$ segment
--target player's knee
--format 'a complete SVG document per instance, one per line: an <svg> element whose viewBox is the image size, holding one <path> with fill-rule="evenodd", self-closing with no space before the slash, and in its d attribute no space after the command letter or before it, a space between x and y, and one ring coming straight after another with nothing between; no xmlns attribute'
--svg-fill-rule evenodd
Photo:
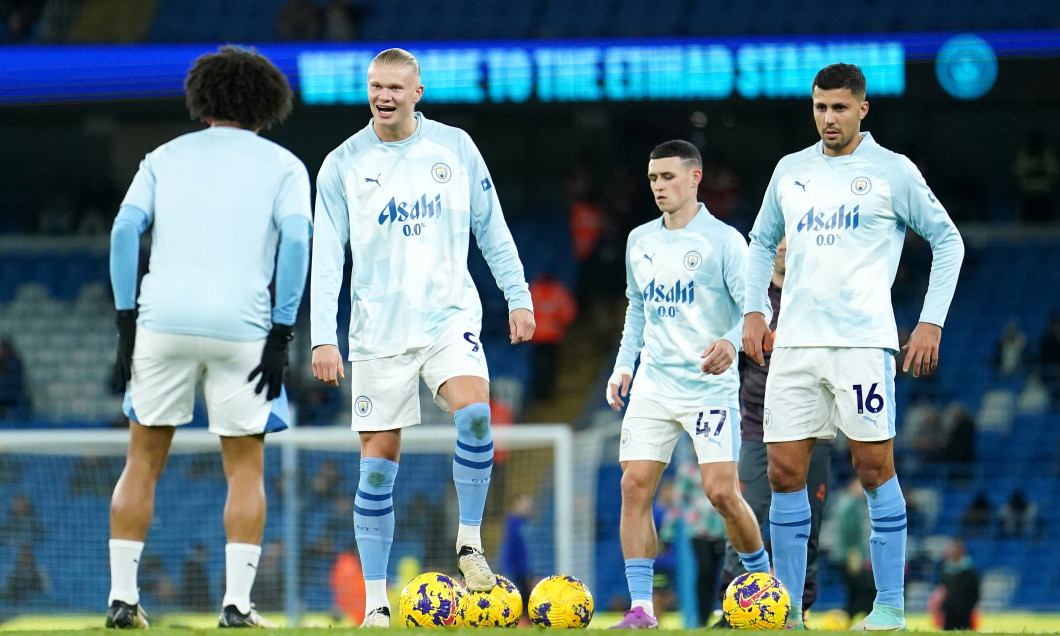
<svg viewBox="0 0 1060 636"><path fill-rule="evenodd" d="M456 425L458 440L468 444L479 445L492 441L491 428L491 414L489 405L485 403L473 403L455 412L454 419Z"/></svg>
<svg viewBox="0 0 1060 636"><path fill-rule="evenodd" d="M641 475L635 471L627 470L623 475L620 484L623 503L627 505L636 505L651 501L654 494L651 479L646 475Z"/></svg>
<svg viewBox="0 0 1060 636"><path fill-rule="evenodd" d="M895 474L893 469L882 465L868 464L863 462L854 466L859 481L864 489L870 490L877 488L892 478Z"/></svg>
<svg viewBox="0 0 1060 636"><path fill-rule="evenodd" d="M726 484L722 487L712 486L707 488L707 495L712 505L723 518L730 518L736 514L742 502L742 498L738 491Z"/></svg>
<svg viewBox="0 0 1060 636"><path fill-rule="evenodd" d="M795 466L779 461L773 461L771 457L767 472L768 477L772 491L777 492L794 492L804 487L805 481L805 475L799 472Z"/></svg>

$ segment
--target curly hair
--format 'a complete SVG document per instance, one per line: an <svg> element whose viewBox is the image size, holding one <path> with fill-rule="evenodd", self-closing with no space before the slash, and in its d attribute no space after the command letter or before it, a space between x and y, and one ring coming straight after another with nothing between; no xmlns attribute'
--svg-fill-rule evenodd
<svg viewBox="0 0 1060 636"><path fill-rule="evenodd" d="M255 131L265 129L284 120L292 111L292 92L285 75L266 58L255 51L232 46L224 46L215 53L206 54L196 59L185 80L186 103L192 119L201 121L216 120L237 122L241 127Z"/></svg>

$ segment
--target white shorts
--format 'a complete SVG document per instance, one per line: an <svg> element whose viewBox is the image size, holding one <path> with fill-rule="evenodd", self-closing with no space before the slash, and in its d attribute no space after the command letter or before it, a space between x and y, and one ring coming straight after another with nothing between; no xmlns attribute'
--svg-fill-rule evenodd
<svg viewBox="0 0 1060 636"><path fill-rule="evenodd" d="M442 410L449 411L449 405L438 393L439 388L449 379L460 376L477 376L489 381L488 370L483 348L479 341L477 331L457 330L448 333L433 344L417 350L393 356L352 362L350 375L352 402L352 431L376 431L402 428L420 423L419 380L421 376L434 397L434 401Z"/></svg>
<svg viewBox="0 0 1060 636"><path fill-rule="evenodd" d="M858 441L882 441L895 437L894 374L895 370L894 356L889 350L878 348L787 347L776 349L772 355L766 384L763 420L765 442L793 441L814 438L834 438L838 427L850 439Z"/></svg>
<svg viewBox="0 0 1060 636"><path fill-rule="evenodd" d="M207 409L210 432L227 437L238 437L285 430L289 420L287 396L284 389L279 397L271 401L265 400L266 389L257 395L254 391L260 376L253 383L247 380L248 375L260 362L265 340L240 342L200 336L153 333L138 326L132 364L132 377L123 400L123 411L129 419L146 426L178 426L192 421L196 384L202 379Z"/></svg>
<svg viewBox="0 0 1060 636"><path fill-rule="evenodd" d="M673 406L633 395L630 399L623 422L620 442L619 461L650 460L669 464L675 446L683 430L691 436L699 464L737 461L740 447L740 410L723 406Z"/></svg>

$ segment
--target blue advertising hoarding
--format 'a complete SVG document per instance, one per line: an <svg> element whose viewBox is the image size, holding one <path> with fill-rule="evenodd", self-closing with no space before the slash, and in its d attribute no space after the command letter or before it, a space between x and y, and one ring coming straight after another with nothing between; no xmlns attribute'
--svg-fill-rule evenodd
<svg viewBox="0 0 1060 636"><path fill-rule="evenodd" d="M1060 57L1060 31L1025 31L970 34L940 33L767 38L697 38L618 40L492 41L406 44L420 60L427 89L423 101L433 103L611 102L797 98L808 95L810 81L819 68L838 61L860 64L866 74L870 96L900 96L906 92L906 66L908 62L935 61L940 86L959 99L974 99L988 92L996 77L999 57ZM218 48L211 44L174 44L23 46L0 47L0 104L157 98L181 96L184 77L194 58ZM285 72L304 103L314 105L359 103L363 98L367 65L382 45L359 43L326 44L314 43L284 44L269 43L254 46Z"/></svg>

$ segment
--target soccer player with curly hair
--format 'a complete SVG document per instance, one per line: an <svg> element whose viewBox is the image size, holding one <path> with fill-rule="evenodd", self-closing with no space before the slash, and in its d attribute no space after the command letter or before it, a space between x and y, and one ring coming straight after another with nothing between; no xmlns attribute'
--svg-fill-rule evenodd
<svg viewBox="0 0 1060 636"><path fill-rule="evenodd" d="M106 627L148 627L148 619L140 604L136 573L153 512L155 492L176 428L191 421L196 384L203 383L211 432L219 434L228 491L223 520L226 534L226 587L219 623L221 627L267 627L272 625L253 610L249 597L260 555L266 508L263 475L265 434L287 428L288 408L282 375L308 268L311 227L309 178L304 164L289 151L257 134L290 114L292 97L286 78L268 59L255 52L229 46L196 59L184 83L191 118L207 123L208 128L176 138L145 155L112 225L110 265L118 328L117 374L131 431L127 459L111 500L110 566L111 584ZM150 228L152 240L149 268L136 295L140 236Z"/></svg>

